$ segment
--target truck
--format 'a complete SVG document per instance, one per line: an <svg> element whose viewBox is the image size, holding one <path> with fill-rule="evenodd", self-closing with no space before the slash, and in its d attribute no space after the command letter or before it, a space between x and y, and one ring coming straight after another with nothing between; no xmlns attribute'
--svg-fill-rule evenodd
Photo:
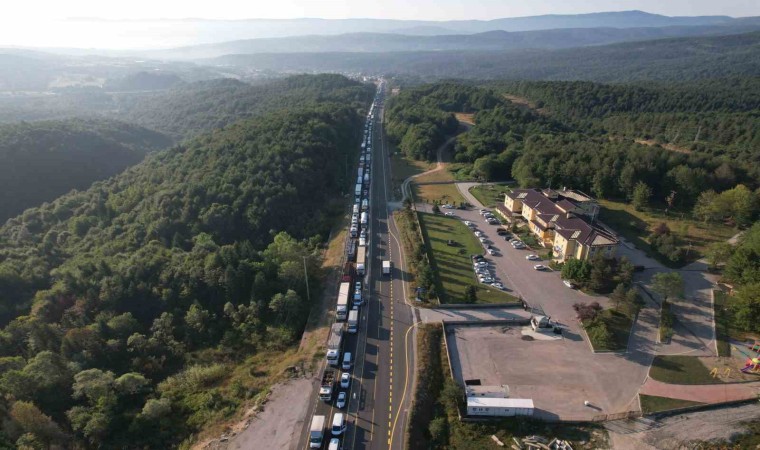
<svg viewBox="0 0 760 450"><path fill-rule="evenodd" d="M391 271L391 262L388 260L384 260L382 263L382 274L385 275L390 275Z"/></svg>
<svg viewBox="0 0 760 450"><path fill-rule="evenodd" d="M368 221L368 214L365 210L365 212L362 212L360 218L360 222L363 228L364 227L367 225Z"/></svg>
<svg viewBox="0 0 760 450"><path fill-rule="evenodd" d="M319 399L328 402L332 400L334 388L335 378L335 371L331 369L325 369L320 386L319 393Z"/></svg>
<svg viewBox="0 0 760 450"><path fill-rule="evenodd" d="M348 333L356 333L358 329L358 323L359 317L358 315L359 311L357 310L352 310L349 312L348 319Z"/></svg>
<svg viewBox="0 0 760 450"><path fill-rule="evenodd" d="M362 276L365 274L366 266L366 247L359 247L357 252L356 269L357 274Z"/></svg>
<svg viewBox="0 0 760 450"><path fill-rule="evenodd" d="M362 185L361 183L357 183L355 187L355 196L357 197L361 196L362 190Z"/></svg>
<svg viewBox="0 0 760 450"><path fill-rule="evenodd" d="M309 439L309 448L314 448L316 449L321 448L323 441L324 436L325 416L323 415L314 415L310 426Z"/></svg>
<svg viewBox="0 0 760 450"><path fill-rule="evenodd" d="M370 180L370 176L369 173L365 173L364 176L363 180L365 184L368 184Z"/></svg>
<svg viewBox="0 0 760 450"><path fill-rule="evenodd" d="M366 211L368 209L369 205L368 199L363 199L361 205L361 209L362 211Z"/></svg>
<svg viewBox="0 0 760 450"><path fill-rule="evenodd" d="M347 317L348 313L348 298L351 284L348 282L343 282L340 284L339 291L336 309L336 320L341 321L345 321Z"/></svg>
<svg viewBox="0 0 760 450"><path fill-rule="evenodd" d="M328 339L326 356L327 362L332 366L337 366L339 363L340 352L343 336L343 324L337 322L332 324L329 339Z"/></svg>
<svg viewBox="0 0 760 450"><path fill-rule="evenodd" d="M354 270L353 265L350 261L346 261L344 265L343 272L341 280L341 282L346 282L351 283L353 282Z"/></svg>

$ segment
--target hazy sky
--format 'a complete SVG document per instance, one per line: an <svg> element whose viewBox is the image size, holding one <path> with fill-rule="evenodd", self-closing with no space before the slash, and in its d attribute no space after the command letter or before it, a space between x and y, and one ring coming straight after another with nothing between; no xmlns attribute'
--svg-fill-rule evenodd
<svg viewBox="0 0 760 450"><path fill-rule="evenodd" d="M379 1L359 0L279 0L273 1L251 0L136 0L122 1L100 0L71 0L61 1L39 0L25 0L4 5L2 22L27 21L34 18L98 17L117 19L180 18L192 17L230 19L251 18L292 18L297 17L352 18L360 17L433 20L468 19L483 19L557 13L558 14L629 10L636 9L667 15L720 15L743 16L760 15L760 1L754 0L556 0L386 0Z"/></svg>
<svg viewBox="0 0 760 450"><path fill-rule="evenodd" d="M190 24L126 23L81 22L65 20L71 18L135 19L180 18L230 19L269 18L375 18L427 20L488 19L547 14L570 14L607 11L639 10L666 15L703 15L760 16L760 0L460 0L183 0L22 0L4 5L0 20L0 46L116 48L135 48L166 47L201 42L216 42L225 32L233 38L248 38L246 28L234 32L235 24L225 24L223 32L206 29L207 36L199 36L202 32Z"/></svg>

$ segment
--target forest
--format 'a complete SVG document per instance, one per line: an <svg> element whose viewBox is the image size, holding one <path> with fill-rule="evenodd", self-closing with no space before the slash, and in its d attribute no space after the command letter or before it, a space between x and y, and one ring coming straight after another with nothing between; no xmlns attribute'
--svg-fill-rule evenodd
<svg viewBox="0 0 760 450"><path fill-rule="evenodd" d="M209 422L229 417L253 392L244 385L226 383L234 366L246 355L289 349L302 332L310 306L305 286L304 267L306 263L312 294L319 291L319 251L336 215L343 207L340 194L346 189L345 161L356 156L364 111L372 99L373 87L330 76L300 78L293 87L316 92L312 97L283 100L289 107L235 123L147 156L143 162L84 191L74 191L9 220L0 230L0 316L3 326L0 336L2 440L6 447L44 448L55 441L68 447L117 448L168 448L178 446ZM356 100L343 104L344 92ZM345 90L330 88L341 83Z"/></svg>
<svg viewBox="0 0 760 450"><path fill-rule="evenodd" d="M171 139L163 134L139 126L116 121L88 119L70 119L61 121L49 121L0 125L0 223L26 209L54 199L73 189L86 189L95 181L110 177L141 161L148 152L166 148L171 144Z"/></svg>

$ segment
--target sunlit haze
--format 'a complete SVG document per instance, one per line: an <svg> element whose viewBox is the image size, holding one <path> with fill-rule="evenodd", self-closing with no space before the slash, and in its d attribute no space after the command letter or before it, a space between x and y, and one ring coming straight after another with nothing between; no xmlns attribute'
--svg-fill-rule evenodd
<svg viewBox="0 0 760 450"><path fill-rule="evenodd" d="M512 0L420 0L412 2L405 0L366 1L334 0L316 2L308 0L286 0L275 2L241 2L233 0L203 1L157 1L139 0L127 2L108 2L92 0L76 0L65 2L36 1L18 2L5 10L0 20L0 46L111 48L156 48L195 43L219 41L213 30L206 27L201 31L193 22L160 22L151 19L179 19L194 18L219 20L317 18L335 19L358 18L418 20L462 20L471 19L486 20L498 18L550 14L572 14L604 11L641 10L662 15L727 15L735 17L760 15L760 3L755 0L738 0L717 2L709 0L627 0L612 3L604 0L571 1L561 0L542 0L527 2ZM240 39L259 36L249 23L232 24L226 23L224 39Z"/></svg>

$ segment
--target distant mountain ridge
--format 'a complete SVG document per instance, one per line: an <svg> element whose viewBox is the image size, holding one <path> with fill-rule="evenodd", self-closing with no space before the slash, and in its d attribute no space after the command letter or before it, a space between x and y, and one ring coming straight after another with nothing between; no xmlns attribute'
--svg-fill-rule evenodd
<svg viewBox="0 0 760 450"><path fill-rule="evenodd" d="M278 19L209 20L201 19L145 20L127 20L121 21L94 19L70 19L61 26L75 28L81 33L89 29L102 33L105 28L111 34L110 47L124 49L151 49L179 47L249 39L286 37L312 35L334 35L364 32L418 35L471 34L497 30L516 32L572 28L595 28L604 27L623 28L732 25L740 23L744 19L721 16L672 17L639 11L616 11L571 15L548 15L493 19L489 20L455 20L449 21L370 19L320 19L316 18ZM72 54L104 53L102 49L95 51L91 48L99 43L87 43L74 48L50 50ZM113 55L130 54L127 50L108 52ZM78 46L71 44L62 44L71 47Z"/></svg>
<svg viewBox="0 0 760 450"><path fill-rule="evenodd" d="M454 34L429 36L363 32L338 35L317 35L276 38L243 40L157 51L145 54L155 58L182 59L202 59L234 54L278 53L431 51L467 50L488 51L527 49L556 49L675 37L735 34L760 30L760 17L755 20L745 20L735 25L681 26L626 28L621 29L612 27L557 29L536 31L510 32L500 30L471 34Z"/></svg>

